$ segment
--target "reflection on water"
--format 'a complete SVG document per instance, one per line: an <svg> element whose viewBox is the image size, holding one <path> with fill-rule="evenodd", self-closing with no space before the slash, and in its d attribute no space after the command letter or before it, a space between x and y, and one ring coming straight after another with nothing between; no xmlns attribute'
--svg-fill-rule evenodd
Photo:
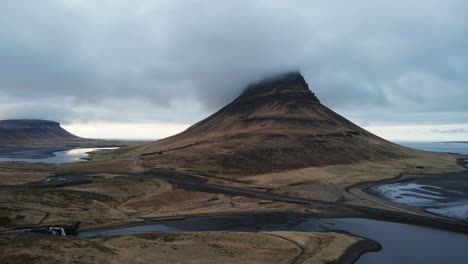
<svg viewBox="0 0 468 264"><path fill-rule="evenodd" d="M369 238L379 242L383 247L382 251L367 253L360 258L356 263L429 263L465 263L468 258L468 252L465 247L468 243L468 235L413 225L394 223L382 221L356 218L328 219L299 218L295 217L281 217L277 215L243 215L241 216L225 216L154 222L131 225L119 228L107 228L82 232L77 236L82 237L89 237L101 235L113 235L149 231L173 232L190 231L301 231L309 232L314 231L347 231L357 235Z"/></svg>
<svg viewBox="0 0 468 264"><path fill-rule="evenodd" d="M418 226L365 219L334 219L331 227L337 230L345 230L349 232L376 240L382 245L383 249L379 252L372 252L364 254L356 263L377 263L381 264L388 263L465 263L468 258L468 251L465 249L468 242L468 235ZM307 221L304 225L308 225Z"/></svg>
<svg viewBox="0 0 468 264"><path fill-rule="evenodd" d="M93 151L111 149L116 149L116 147L110 147L106 148L77 148L63 151L53 152L54 157L42 158L0 158L0 161L16 161L36 163L36 162L51 163L57 164L64 163L68 163L72 162L83 161L83 157L84 158L88 157L88 153ZM33 153L36 149L32 148L27 150L32 153ZM42 151L44 150L38 147L37 151Z"/></svg>

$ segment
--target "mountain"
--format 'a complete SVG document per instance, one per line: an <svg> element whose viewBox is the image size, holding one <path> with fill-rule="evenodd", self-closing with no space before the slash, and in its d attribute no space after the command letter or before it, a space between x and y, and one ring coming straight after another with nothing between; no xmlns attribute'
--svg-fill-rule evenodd
<svg viewBox="0 0 468 264"><path fill-rule="evenodd" d="M18 149L15 147L31 148L47 146L49 147L54 146L59 146L71 148L80 147L86 148L105 147L117 147L143 145L149 143L145 141L111 140L83 138L75 135L62 128L60 123L54 121L34 119L13 119L9 120L0 120L0 148L4 147L2 153L7 157ZM7 155L4 153L10 153Z"/></svg>
<svg viewBox="0 0 468 264"><path fill-rule="evenodd" d="M80 139L80 138L63 129L58 122L34 119L14 119L10 120L0 120L0 145L17 144L43 144Z"/></svg>
<svg viewBox="0 0 468 264"><path fill-rule="evenodd" d="M235 176L274 172L307 167L354 163L367 160L381 160L406 157L410 155L409 150L378 137L358 126L324 106L310 89L299 71L272 77L248 86L238 98L209 117L192 126L182 133L155 142L139 150L140 157L145 166L216 175Z"/></svg>

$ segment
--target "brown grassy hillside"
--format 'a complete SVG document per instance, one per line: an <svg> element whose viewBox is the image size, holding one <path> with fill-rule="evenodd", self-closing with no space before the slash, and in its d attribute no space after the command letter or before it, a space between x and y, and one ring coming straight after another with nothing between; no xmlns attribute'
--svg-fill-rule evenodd
<svg viewBox="0 0 468 264"><path fill-rule="evenodd" d="M323 105L311 91L300 73L288 73L248 86L238 98L217 112L179 134L153 143L138 151L144 165L157 168L170 168L185 171L209 174L238 175L258 174L306 167L353 163L366 160L382 160L394 158L402 158L411 156L412 150L397 145L380 138L361 128Z"/></svg>

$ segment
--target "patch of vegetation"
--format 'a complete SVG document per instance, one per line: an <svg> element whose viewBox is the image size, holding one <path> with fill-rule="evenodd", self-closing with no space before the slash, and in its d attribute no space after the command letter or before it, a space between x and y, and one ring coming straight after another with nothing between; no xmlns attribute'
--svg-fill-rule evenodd
<svg viewBox="0 0 468 264"><path fill-rule="evenodd" d="M14 202L20 200L26 203L39 203L42 205L54 207L63 207L72 204L75 206L91 204L93 200L105 203L114 201L111 197L107 195L89 192L78 191L65 189L48 189L42 189L36 190L32 189L12 190L8 190L8 194L5 193L0 199L0 202L5 203L16 203Z"/></svg>
<svg viewBox="0 0 468 264"><path fill-rule="evenodd" d="M456 157L450 155L433 153L428 153L423 156L416 158L401 159L378 162L369 162L347 165L336 165L327 167L326 170L340 177L345 182L352 183L354 182L380 180L381 179L395 177L401 174L416 173L423 173L427 174L440 173L448 173L461 171L464 169L458 165L456 161Z"/></svg>
<svg viewBox="0 0 468 264"><path fill-rule="evenodd" d="M7 248L8 247L27 247L31 245L32 245L32 243L33 239L37 241L36 236L33 238L32 236L35 234L7 234L9 235L4 235L0 236L0 253L3 253Z"/></svg>
<svg viewBox="0 0 468 264"><path fill-rule="evenodd" d="M110 248L99 244L95 244L97 245L93 245L94 248L103 253L117 254L116 251L116 250Z"/></svg>
<svg viewBox="0 0 468 264"><path fill-rule="evenodd" d="M139 146L132 146L130 147L124 147L116 149L110 150L105 150L96 152L96 154L92 157L92 161L99 161L117 159L123 158L127 158L129 153L141 147Z"/></svg>
<svg viewBox="0 0 468 264"><path fill-rule="evenodd" d="M37 258L34 256L29 255L25 254L20 254L22 255L4 256L0 256L0 263L5 264L33 264L37 263Z"/></svg>
<svg viewBox="0 0 468 264"><path fill-rule="evenodd" d="M161 240L165 242L173 242L178 240L178 235L176 234L171 234L155 232L151 232L153 233L143 233L134 235L135 237L143 239L152 240Z"/></svg>

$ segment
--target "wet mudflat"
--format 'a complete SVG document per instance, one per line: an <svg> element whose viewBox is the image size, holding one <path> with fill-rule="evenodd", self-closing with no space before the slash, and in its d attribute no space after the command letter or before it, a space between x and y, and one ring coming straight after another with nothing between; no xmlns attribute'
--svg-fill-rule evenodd
<svg viewBox="0 0 468 264"><path fill-rule="evenodd" d="M251 232L266 231L343 231L375 240L381 244L383 248L380 252L365 253L356 263L464 263L468 258L466 247L468 243L468 235L425 227L359 218L339 218L319 219L307 218L290 214L252 214L248 215L223 216L152 222L112 228L107 228L81 232L78 237L108 236L151 231L171 232L192 231L247 231Z"/></svg>
<svg viewBox="0 0 468 264"><path fill-rule="evenodd" d="M429 212L435 214L460 220L468 220L468 172L462 172L460 173L453 173L441 175L416 175L409 178L415 178L375 186L365 189L366 192L378 196L396 203L420 207ZM398 142L403 145L423 150L451 153L468 154L468 144L457 142ZM468 157L460 162L461 165L468 169Z"/></svg>
<svg viewBox="0 0 468 264"><path fill-rule="evenodd" d="M370 193L382 197L396 203L420 207L432 213L460 220L468 220L468 172L441 175L427 175L410 180L380 185L366 189Z"/></svg>

